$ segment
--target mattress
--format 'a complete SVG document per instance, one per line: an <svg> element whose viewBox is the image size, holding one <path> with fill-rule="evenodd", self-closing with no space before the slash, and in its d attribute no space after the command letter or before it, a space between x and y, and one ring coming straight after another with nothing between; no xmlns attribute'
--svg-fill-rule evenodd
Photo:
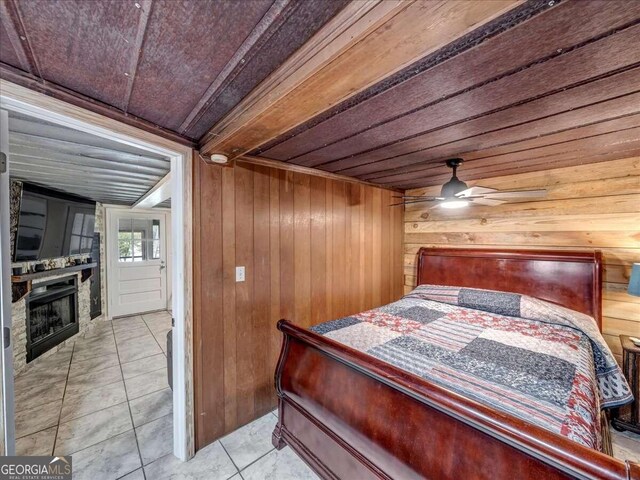
<svg viewBox="0 0 640 480"><path fill-rule="evenodd" d="M311 330L352 348L361 351L454 392L562 435L586 446L600 450L602 446L601 423L601 409L623 405L633 400L628 384L592 317L529 296L486 290L428 285L421 285L397 302L351 316L317 325Z"/></svg>

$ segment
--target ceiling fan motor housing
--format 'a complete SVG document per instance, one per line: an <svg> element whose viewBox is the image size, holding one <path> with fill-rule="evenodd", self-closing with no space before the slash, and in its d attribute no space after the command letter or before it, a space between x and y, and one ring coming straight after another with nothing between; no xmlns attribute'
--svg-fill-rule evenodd
<svg viewBox="0 0 640 480"><path fill-rule="evenodd" d="M458 179L456 173L457 169L463 162L463 158L453 158L446 161L446 165L453 170L453 174L451 179L446 183L442 186L441 193L441 197L448 198L454 197L457 194L467 189L468 187L466 183Z"/></svg>
<svg viewBox="0 0 640 480"><path fill-rule="evenodd" d="M443 185L440 196L446 198L454 197L454 196L459 193L469 188L466 183L460 180L454 176L453 178Z"/></svg>

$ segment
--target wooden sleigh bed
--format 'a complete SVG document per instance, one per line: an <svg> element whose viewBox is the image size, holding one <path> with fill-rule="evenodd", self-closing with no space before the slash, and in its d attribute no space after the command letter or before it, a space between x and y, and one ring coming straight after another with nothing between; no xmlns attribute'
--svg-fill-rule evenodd
<svg viewBox="0 0 640 480"><path fill-rule="evenodd" d="M281 319L277 327L285 334L275 377L279 406L279 419L273 434L274 447L281 449L288 444L321 478L351 480L380 479L552 479L583 478L640 480L640 464L621 461L501 411L488 407L372 357ZM448 285L498 290L534 296L594 316L601 328L601 253L440 249L423 249L419 251L418 284Z"/></svg>

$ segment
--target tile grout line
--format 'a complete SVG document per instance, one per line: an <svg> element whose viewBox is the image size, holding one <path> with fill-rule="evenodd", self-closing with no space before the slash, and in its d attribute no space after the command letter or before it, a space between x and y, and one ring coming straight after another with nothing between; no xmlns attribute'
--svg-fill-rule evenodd
<svg viewBox="0 0 640 480"><path fill-rule="evenodd" d="M133 430L138 427L141 427L166 416L170 415L172 414L166 414L141 424L137 426L133 426L132 429L127 430L116 434L111 437L107 438L96 443L84 446L80 450L76 450L70 453L74 454L86 449L94 446L118 436ZM102 412L107 409L122 405L127 402L126 401L89 413L62 423L68 423L72 421L87 417L96 413ZM57 426L56 424L51 426L24 436L20 438L43 432L44 431Z"/></svg>
<svg viewBox="0 0 640 480"><path fill-rule="evenodd" d="M64 402L66 396L66 392L68 384L71 367L75 350L75 340L71 349L71 355L69 359L69 363L65 380L65 385L64 389L58 417L58 421L56 427L56 432L52 448L51 455L54 455L55 450L58 438L59 430Z"/></svg>
<svg viewBox="0 0 640 480"><path fill-rule="evenodd" d="M121 374L123 378L123 382L124 386L127 406L129 412L133 431L141 467L144 479L146 480L146 474L144 468L144 463L142 457L138 439L137 434L135 427L132 413L127 390L126 383L124 380L124 374L122 371L122 362L121 364L119 353L117 341L115 339L115 332L112 321L112 331L114 336L114 340L116 344L116 353L118 357L118 364L120 368ZM131 473L130 471L126 474ZM131 472L136 470L136 469Z"/></svg>
<svg viewBox="0 0 640 480"><path fill-rule="evenodd" d="M126 380L127 380L140 377L141 376L156 372L160 370L166 369L166 366L164 366L162 367L135 375L130 377L127 377ZM146 358L151 358L149 357L143 357L139 359L138 360L142 360ZM133 362L129 362L127 363L131 363ZM137 360L133 360L136 361L138 361Z"/></svg>
<svg viewBox="0 0 640 480"><path fill-rule="evenodd" d="M121 381L124 381L123 377L122 379L116 380L112 382L101 385L95 386L90 386L94 389L92 390L99 389L105 387L111 386ZM75 394L75 396L83 396L87 393L77 393L79 394ZM109 368L115 367L118 365L114 365L112 366L106 368ZM97 372L101 372L107 369L102 369ZM67 388L69 382L68 381L66 386ZM95 372L91 372L91 374L97 373ZM65 396L66 394L66 388L65 389ZM70 396L74 396L73 394Z"/></svg>
<svg viewBox="0 0 640 480"><path fill-rule="evenodd" d="M169 415L173 415L173 404L172 406L172 410L171 412L152 419L138 425L134 425L134 429L135 428L141 427L159 419ZM158 393L159 391L157 392L152 392L150 395L154 393ZM137 398L141 398L143 397L139 397ZM169 388L168 386L167 389Z"/></svg>
<svg viewBox="0 0 640 480"><path fill-rule="evenodd" d="M166 358L166 356L163 351L162 353L153 354L145 357L143 357L122 363L122 365L127 365L131 363L137 362L137 361L155 356L162 355Z"/></svg>
<svg viewBox="0 0 640 480"><path fill-rule="evenodd" d="M122 405L127 402L126 401L125 399L125 401L97 410L85 414L77 417L74 417L70 419L60 423L60 424L64 423L65 424L81 419L94 414L97 413L102 412L108 409L118 406Z"/></svg>
<svg viewBox="0 0 640 480"><path fill-rule="evenodd" d="M239 471L240 474L251 466L253 465L276 450L273 446L269 451L260 456L250 463L248 464Z"/></svg>
<svg viewBox="0 0 640 480"><path fill-rule="evenodd" d="M129 398L128 397L124 376L117 346L118 343L113 324L110 320L110 330L107 329L94 337L92 336L90 341L98 341L101 336L106 337L111 336L114 340L114 345L117 351L113 354L109 353L90 357L77 362L82 362L92 360L96 358L105 357L115 354L118 361L117 364L108 366L96 371L102 371L108 368L119 366L122 379L99 386L99 388L110 386L122 381L126 397L125 401L70 419L61 423L63 405L65 400L69 397L69 384L74 380L84 374L78 375L72 378L70 375L73 363L76 358L76 341L85 339L85 337L76 340L71 346L71 354L67 363L66 372L64 379L64 387L62 397L58 400L54 400L41 405L42 406L60 401L61 403L59 409L57 422L54 424L36 431L24 435L18 438L23 438L40 433L55 427L55 432L54 441L51 450L52 455L55 450L58 441L59 429L62 423L68 423L122 404L126 402L129 409L134 435L136 427L140 427L163 417L154 418L138 425L134 425ZM153 333L144 319L141 318L146 328L153 337L155 342L158 343ZM137 397L133 400L157 393L164 389L160 389ZM143 375L147 373L152 373L165 368L164 367L144 373L128 378L135 378ZM94 444L83 446L79 451L89 448L110 438L108 438ZM137 444L141 463L141 470L144 467L139 448ZM160 346L161 352L154 355L158 355L162 354L165 359L166 355ZM146 356L132 361L142 360L153 355Z"/></svg>
<svg viewBox="0 0 640 480"><path fill-rule="evenodd" d="M240 470L231 456L223 444L220 440L217 440L220 444L223 450L227 456L230 460L236 470L236 472L228 478L231 478L237 474L240 474Z"/></svg>
<svg viewBox="0 0 640 480"><path fill-rule="evenodd" d="M65 424L94 414L108 409L117 406L122 405L128 401L126 400L123 402L119 403L76 417L64 422ZM83 446L81 449L67 454L67 455L71 455L88 448L92 447L101 443L124 433L128 432L129 430L124 431L126 432L122 432L102 440L98 442ZM73 360L73 354L75 350L75 344L74 342L70 363L70 367ZM56 437L54 443L54 452L55 450L55 444L57 443L58 429L56 433ZM123 388L125 388L125 397L126 395L126 385L124 384L124 380L122 380L123 384ZM59 430L59 426L61 425L60 420L56 426ZM132 422L132 430L134 430L133 421ZM65 394L66 392L66 384L65 386ZM117 356L117 349L116 354ZM62 405L61 410L62 412ZM135 430L134 433L135 436Z"/></svg>
<svg viewBox="0 0 640 480"><path fill-rule="evenodd" d="M156 337L151 329L148 324L144 317L144 314L141 314L140 316L142 320L145 324L150 332L156 343L164 354L166 359L167 355L165 351L158 341ZM173 317L170 313L170 319ZM166 310L163 311L168 313ZM170 321L170 326L171 324L171 319ZM172 328L174 327L169 327Z"/></svg>

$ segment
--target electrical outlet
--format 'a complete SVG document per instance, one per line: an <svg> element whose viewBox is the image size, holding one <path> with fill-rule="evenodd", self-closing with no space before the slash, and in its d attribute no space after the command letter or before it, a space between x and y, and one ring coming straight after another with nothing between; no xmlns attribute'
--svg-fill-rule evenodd
<svg viewBox="0 0 640 480"><path fill-rule="evenodd" d="M244 282L245 280L245 267L243 266L237 266L236 269L236 282Z"/></svg>

